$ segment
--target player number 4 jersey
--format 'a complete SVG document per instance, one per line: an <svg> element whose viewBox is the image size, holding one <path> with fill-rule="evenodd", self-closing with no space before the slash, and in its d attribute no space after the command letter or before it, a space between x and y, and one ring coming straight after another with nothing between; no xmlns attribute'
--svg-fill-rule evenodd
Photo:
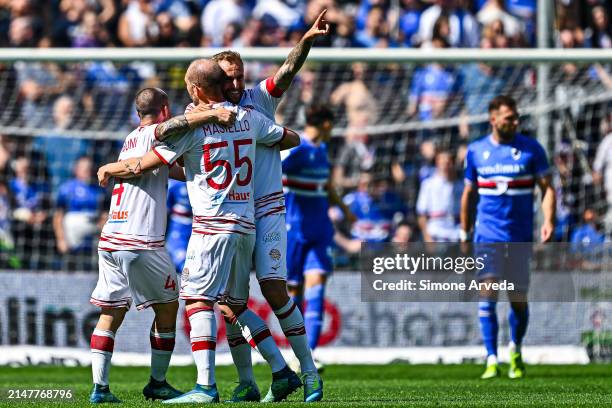
<svg viewBox="0 0 612 408"><path fill-rule="evenodd" d="M99 246L100 250L119 250L156 249L164 246L166 226L166 204L168 173L168 168L164 166L138 177L130 179L117 179L113 188L111 204L108 219L102 230ZM144 155L151 149L156 141L155 136L156 125L141 126L129 134L124 143L118 160L123 160Z"/></svg>
<svg viewBox="0 0 612 408"><path fill-rule="evenodd" d="M238 107L227 102L216 106L237 111L236 123L227 128L213 124L207 124L182 136L170 137L152 150L166 163L173 163L178 157L183 156L185 165L188 192L193 211L193 232L203 234L240 233L255 234L254 216L253 173L255 158L255 145L260 143L272 146L280 142L284 136L286 130L256 111Z"/></svg>

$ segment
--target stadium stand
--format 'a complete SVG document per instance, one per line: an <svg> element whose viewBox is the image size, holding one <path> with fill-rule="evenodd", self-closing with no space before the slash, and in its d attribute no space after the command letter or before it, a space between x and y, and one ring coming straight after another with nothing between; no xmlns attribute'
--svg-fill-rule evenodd
<svg viewBox="0 0 612 408"><path fill-rule="evenodd" d="M454 47L477 47L491 49L535 46L535 1L436 0L430 3L413 0L402 0L399 5L385 0L342 1L258 0L137 0L57 1L17 0L0 2L0 47L180 47L209 46L240 49L255 46L293 46L320 10L327 6L332 34L316 47L391 48L421 47L429 52ZM407 207L387 217L391 226L384 239L391 239L399 225L417 232L415 209L420 183L433 173L436 151L449 148L454 154L458 177L466 143L487 132L486 106L491 96L506 92L520 101L524 132L535 135L538 117L529 110L537 101L537 70L535 64L439 63L385 63L381 62L323 63L312 62L302 69L280 106L278 121L301 129L305 106L314 101L330 101L338 117L331 148L335 179L349 201L357 190L370 191L384 184L385 194L398 195ZM0 266L4 268L57 269L74 264L70 253L58 247L52 219L62 206L58 187L70 179L78 158L88 156L96 166L116 157L123 138L136 119L132 101L137 89L154 84L167 90L177 114L188 102L183 81L185 62L123 62L101 61L57 62L42 60L34 62L0 62L0 96L5 103L0 111ZM557 170L554 176L559 201L556 241L569 241L589 208L597 215L590 219L599 235L611 230L610 143L601 143L612 130L612 72L610 64L551 64L547 105L550 121L547 134L549 158ZM609 20L610 1L556 1L554 42L558 48L612 48L612 30ZM335 216L341 241L337 261L350 266L351 253L370 221L365 214L358 228ZM251 85L273 73L277 66L274 62L252 61L247 64L247 82ZM79 269L94 270L97 262L93 250L87 263L79 253ZM412 239L421 239L419 233L412 233Z"/></svg>

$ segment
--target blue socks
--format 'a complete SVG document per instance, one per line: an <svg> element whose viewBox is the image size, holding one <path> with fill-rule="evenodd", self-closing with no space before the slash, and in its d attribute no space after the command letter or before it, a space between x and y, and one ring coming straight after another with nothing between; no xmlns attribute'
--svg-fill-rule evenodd
<svg viewBox="0 0 612 408"><path fill-rule="evenodd" d="M525 308L522 310L516 309L511 306L508 319L509 321L512 342L516 345L520 347L521 344L527 329L529 317L529 310L527 304L525 304Z"/></svg>
<svg viewBox="0 0 612 408"><path fill-rule="evenodd" d="M499 329L496 311L496 301L479 301L479 315L480 327L483 341L487 351L488 356L492 355L497 356L497 351L498 329Z"/></svg>
<svg viewBox="0 0 612 408"><path fill-rule="evenodd" d="M304 294L306 303L304 317L305 325L309 346L312 351L318 344L323 324L324 310L324 292L325 286L321 284L310 288L306 288Z"/></svg>

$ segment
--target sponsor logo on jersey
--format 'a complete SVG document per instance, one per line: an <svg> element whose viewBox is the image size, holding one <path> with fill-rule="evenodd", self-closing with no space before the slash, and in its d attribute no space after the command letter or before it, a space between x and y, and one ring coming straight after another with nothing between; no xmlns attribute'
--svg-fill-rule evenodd
<svg viewBox="0 0 612 408"><path fill-rule="evenodd" d="M272 260L276 261L280 260L281 256L281 254L279 250L275 248L274 248L270 250L269 255Z"/></svg>
<svg viewBox="0 0 612 408"><path fill-rule="evenodd" d="M279 232L275 231L271 232L270 232L264 235L263 241L266 243L273 242L279 242L281 238L281 236Z"/></svg>
<svg viewBox="0 0 612 408"><path fill-rule="evenodd" d="M526 171L524 164L504 164L496 163L495 165L489 166L482 166L477 168L478 173L481 175L486 175L509 174L518 174Z"/></svg>
<svg viewBox="0 0 612 408"><path fill-rule="evenodd" d="M129 211L112 211L110 215L110 219L113 220L127 220L129 216Z"/></svg>
<svg viewBox="0 0 612 408"><path fill-rule="evenodd" d="M227 200L230 201L249 201L251 192L245 192L239 193L241 192L230 191L227 195Z"/></svg>

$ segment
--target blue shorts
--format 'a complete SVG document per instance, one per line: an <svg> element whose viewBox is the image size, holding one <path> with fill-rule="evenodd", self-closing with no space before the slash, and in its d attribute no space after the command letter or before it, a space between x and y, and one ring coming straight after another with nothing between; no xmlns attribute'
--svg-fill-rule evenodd
<svg viewBox="0 0 612 408"><path fill-rule="evenodd" d="M329 275L332 271L333 267L332 254L332 245L331 241L323 240L314 242L310 242L293 238L289 232L287 239L287 280L288 284L297 285L303 283L305 274L316 270L323 271L325 275Z"/></svg>
<svg viewBox="0 0 612 408"><path fill-rule="evenodd" d="M519 243L505 243L501 242L493 243L488 243L476 242L474 245L474 256L479 257L484 259L484 268L476 272L476 277L478 281L482 281L486 279L494 279L498 281L506 280L509 283L513 283L515 291L523 293L527 293L530 281L529 266L532 255L532 249L531 244Z"/></svg>

